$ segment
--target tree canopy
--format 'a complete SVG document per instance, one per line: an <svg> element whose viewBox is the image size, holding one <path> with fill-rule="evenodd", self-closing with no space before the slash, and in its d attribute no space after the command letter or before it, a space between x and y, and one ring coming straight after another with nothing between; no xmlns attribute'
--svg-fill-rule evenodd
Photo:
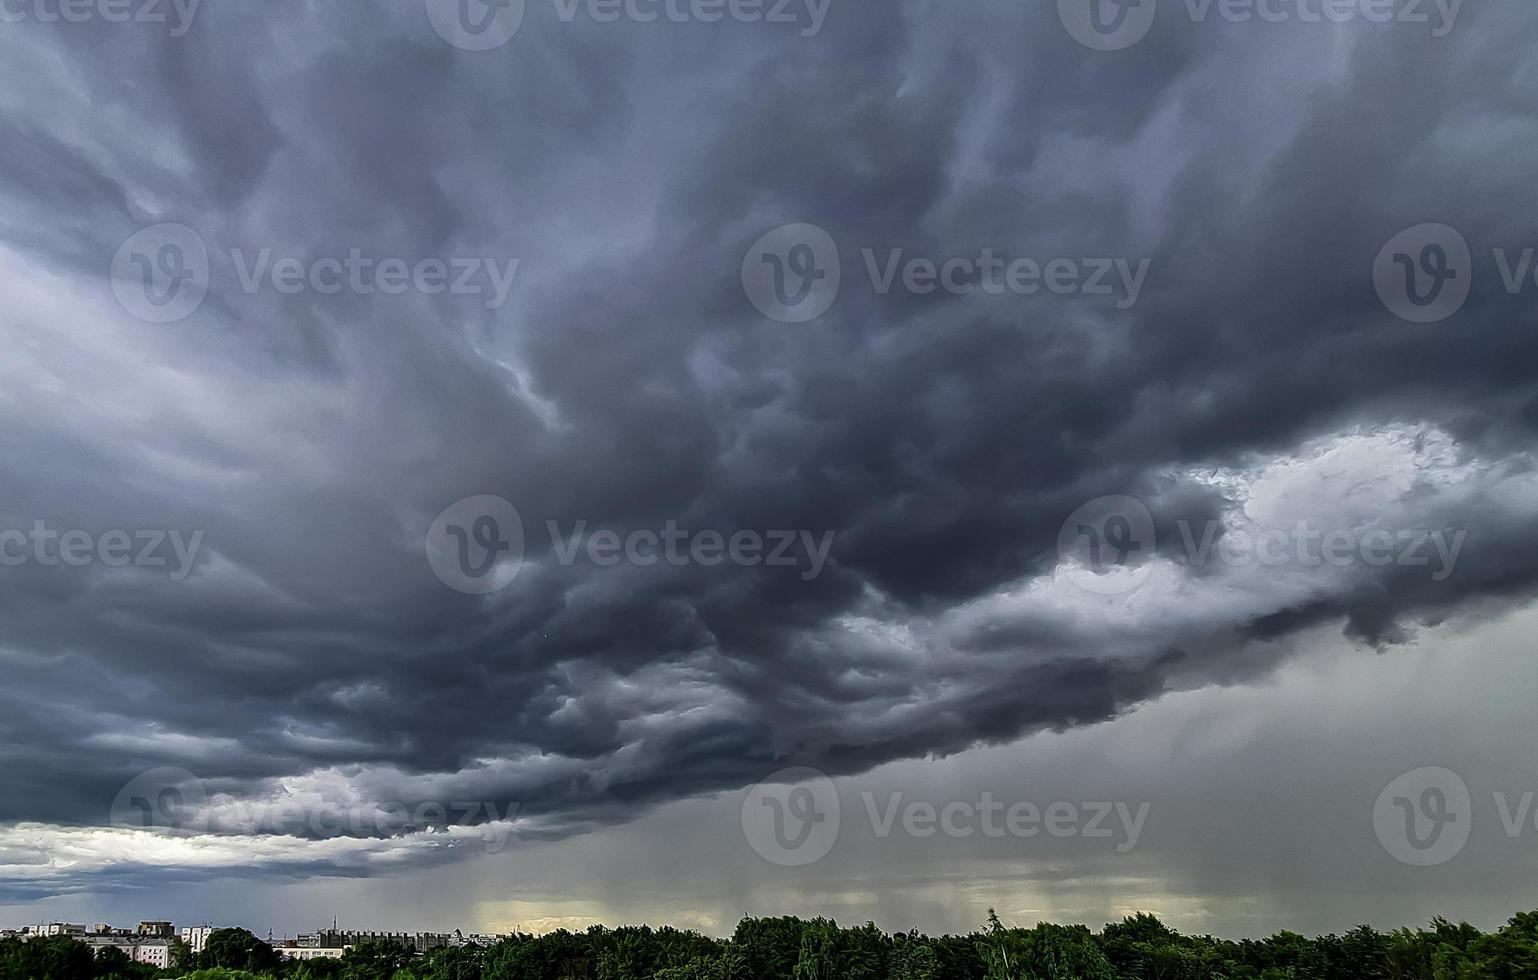
<svg viewBox="0 0 1538 980"><path fill-rule="evenodd" d="M0 940L0 980L485 980L1538 980L1538 912L1519 914L1493 933L1439 918L1422 928L1381 932L1363 925L1345 933L1311 938L1284 931L1264 939L1228 940L1205 935L1186 936L1144 912L1094 931L1083 925L1008 926L991 912L985 926L970 935L931 937L915 932L888 935L871 923L847 928L829 919L746 918L726 940L691 932L646 926L511 936L491 946L438 949L420 955L389 941L358 945L339 958L284 963L268 945L244 929L216 930L193 965L158 971L113 949L97 950L67 937Z"/></svg>

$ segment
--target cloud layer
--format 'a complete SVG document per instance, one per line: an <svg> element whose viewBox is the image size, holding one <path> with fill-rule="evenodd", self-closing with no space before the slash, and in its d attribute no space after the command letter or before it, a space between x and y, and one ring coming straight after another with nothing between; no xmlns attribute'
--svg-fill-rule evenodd
<svg viewBox="0 0 1538 980"><path fill-rule="evenodd" d="M1110 719L1165 692L1247 680L1274 668L1300 630L1338 627L1367 650L1524 598L1538 576L1538 508L1530 451L1538 414L1538 339L1529 291L1504 288L1494 254L1533 246L1535 10L1471 6L1444 38L1417 24L1192 21L1168 8L1136 47L1099 53L1074 42L1050 4L835 1L818 31L771 23L600 23L531 2L516 38L478 54L444 43L421 4L390 2L367 14L296 0L256 6L207 4L183 38L151 24L18 22L0 29L0 303L4 529L203 533L196 568L29 561L0 570L0 747L6 886L26 895L109 886L144 867L361 875L431 860L478 826L336 834L228 816L264 803L330 813L470 800L516 807L522 836L549 840L632 819L645 808L748 785L789 764L839 774ZM923 257L1120 258L1149 271L1130 309L1103 295L873 288L865 251ZM831 542L825 566L562 561L560 532L791 531ZM1456 226L1473 248L1473 293L1452 320L1416 325L1392 314L1374 290L1374 257L1395 234L1428 221ZM742 259L766 231L798 221L826 228L842 257L842 288L826 313L808 324L775 323L744 295ZM242 286L262 250L312 269L322 259L481 260L517 273L494 309L483 294ZM481 494L512 501L524 523L524 558L511 585L486 597L456 593L435 576L423 543L444 508ZM191 227L209 250L208 298L179 323L146 323L118 303L108 271L125 240L164 221ZM1110 494L1144 503L1159 543L1114 590L1058 544L1070 514ZM124 784L162 766L194 773L207 800L190 840L109 828ZM1214 543L1277 537L1290 561L1191 556L1207 528ZM1346 534L1350 561L1301 560L1296 528ZM1389 536L1395 561L1368 560L1374 533ZM1426 566L1396 560L1417 534Z"/></svg>

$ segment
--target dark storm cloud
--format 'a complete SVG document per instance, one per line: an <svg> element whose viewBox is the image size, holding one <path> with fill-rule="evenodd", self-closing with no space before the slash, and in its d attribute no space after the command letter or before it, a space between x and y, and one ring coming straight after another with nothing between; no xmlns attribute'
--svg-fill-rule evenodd
<svg viewBox="0 0 1538 980"><path fill-rule="evenodd" d="M236 799L320 770L382 799L512 800L555 831L630 818L638 806L744 785L789 762L839 772L1107 718L1163 691L1266 670L1246 645L1328 620L1376 642L1475 602L1521 596L1538 576L1538 517L1493 486L1418 489L1402 516L1473 529L1459 574L1439 584L1402 568L1369 569L1229 605L1192 603L1179 623L1094 623L1075 608L990 606L1012 584L1052 575L1062 521L1088 499L1130 493L1150 502L1167 553L1176 521L1214 518L1237 505L1197 475L1288 456L1313 440L1398 425L1451 433L1469 473L1522 473L1538 405L1538 335L1527 296L1508 296L1488 273L1451 326L1399 322L1373 294L1373 256L1401 228L1433 220L1457 225L1479 251L1531 242L1533 10L1471 7L1448 38L1360 25L1189 24L1170 16L1129 52L1091 53L1068 38L1050 5L844 2L814 38L759 25L562 24L539 3L506 49L470 55L443 43L409 2L368 15L305 2L207 6L187 38L160 37L138 25L8 24L3 72L19 94L0 103L0 260L16 289L0 301L23 356L4 375L5 527L203 529L204 561L185 583L141 568L5 568L0 820L101 824L119 787L143 768L180 765ZM1125 312L1095 298L879 295L862 282L862 248L954 255L1149 257L1152 270L1138 304ZM243 293L232 249L298 256L518 257L511 302L497 311L461 297ZM560 565L543 527L684 528L836 531L828 567L812 581L779 568ZM153 327L121 314L103 277L124 238L161 220L188 224L209 243L215 286L188 321ZM797 220L821 224L840 242L846 285L834 309L811 325L772 324L743 297L741 258L764 230ZM436 513L477 493L515 501L530 537L516 585L488 599L457 595L433 578L421 542Z"/></svg>

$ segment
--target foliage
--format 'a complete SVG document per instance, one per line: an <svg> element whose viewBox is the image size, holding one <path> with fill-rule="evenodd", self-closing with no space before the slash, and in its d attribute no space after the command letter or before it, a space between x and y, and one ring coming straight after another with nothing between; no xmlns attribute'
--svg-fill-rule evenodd
<svg viewBox="0 0 1538 980"><path fill-rule="evenodd" d="M278 957L272 946L245 929L230 928L213 930L206 939L203 950L197 957L198 966L206 970L219 968L259 973L275 970L278 964Z"/></svg>
<svg viewBox="0 0 1538 980"><path fill-rule="evenodd" d="M1494 933L1436 918L1425 928L1381 932L1363 925L1342 934L1311 938L1285 931L1264 939L1234 941L1182 934L1143 912L1094 932L1083 926L1007 927L992 912L984 929L965 936L928 937L916 932L888 935L870 923L848 929L829 919L744 918L728 941L668 928L633 927L512 936L488 948L438 949L422 955L388 942L361 944L340 958L281 963L272 949L245 930L216 930L192 971L180 957L174 969L159 972L110 947L97 950L66 937L0 940L0 980L465 980L1538 980L1538 912L1519 914Z"/></svg>
<svg viewBox="0 0 1538 980"><path fill-rule="evenodd" d="M1083 926L1060 926L1042 923L1030 930L1005 928L990 909L988 930L977 946L987 968L983 980L1118 980L1109 961L1089 929Z"/></svg>

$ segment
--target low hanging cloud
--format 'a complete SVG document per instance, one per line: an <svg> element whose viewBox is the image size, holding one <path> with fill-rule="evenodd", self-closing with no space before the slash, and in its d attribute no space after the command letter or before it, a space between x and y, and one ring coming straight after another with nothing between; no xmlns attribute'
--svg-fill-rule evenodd
<svg viewBox="0 0 1538 980"><path fill-rule="evenodd" d="M1050 4L835 1L816 22L605 22L533 4L501 47L468 52L418 3L394 0L367 14L298 0L205 6L181 35L161 23L25 19L0 29L0 254L4 471L2 591L0 877L29 897L184 874L375 874L454 858L501 826L512 839L555 839L626 821L653 805L746 786L789 764L839 774L1111 718L1165 692L1250 678L1276 667L1279 637L1335 623L1367 652L1525 598L1538 576L1538 510L1531 449L1538 420L1538 330L1519 258L1531 246L1533 9L1464 8L1444 36L1416 24L1195 21L1169 8L1123 51L1087 48ZM1433 274L1432 251L1384 244L1428 223L1454 228L1468 248L1468 292L1441 320L1414 323L1382 295L1374 259ZM457 589L430 544L439 517L479 497L508 502L521 522L517 553L473 519L448 523L503 563L494 589ZM757 244L784 225L815 225L841 260L838 287L796 247L744 277ZM153 814L175 789L176 834L126 826L115 802L141 773L180 772L139 797ZM822 312L800 323L784 318L797 268ZM141 534L162 534L167 563L117 559ZM1098 568L1071 516L1083 512L1115 560ZM193 233L140 254L125 244L165 224ZM113 287L143 273L140 310Z"/></svg>

